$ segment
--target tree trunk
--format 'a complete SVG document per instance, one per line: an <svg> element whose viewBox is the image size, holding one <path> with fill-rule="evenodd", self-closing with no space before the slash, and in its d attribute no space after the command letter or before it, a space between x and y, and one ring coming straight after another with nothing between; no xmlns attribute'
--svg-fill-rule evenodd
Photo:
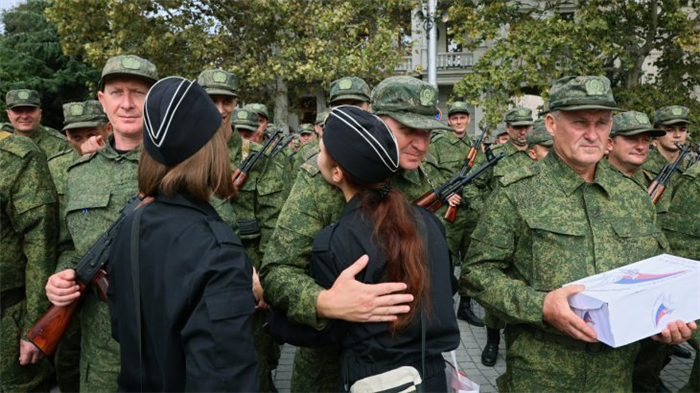
<svg viewBox="0 0 700 393"><path fill-rule="evenodd" d="M277 123L281 122L287 125L289 124L289 116L288 109L289 105L288 88L287 84L283 77L278 75L276 78L276 88L273 93L274 103L274 121Z"/></svg>

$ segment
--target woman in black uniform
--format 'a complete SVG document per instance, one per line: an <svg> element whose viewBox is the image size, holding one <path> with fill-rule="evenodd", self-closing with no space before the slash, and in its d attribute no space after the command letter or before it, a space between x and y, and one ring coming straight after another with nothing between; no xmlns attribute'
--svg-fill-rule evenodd
<svg viewBox="0 0 700 393"><path fill-rule="evenodd" d="M212 192L225 199L234 194L222 118L207 93L195 82L176 77L161 79L150 89L144 104L144 147L139 164L139 189L144 195L153 197L154 201L139 208L125 220L111 248L109 274L111 282L108 290L113 336L120 342L121 370L118 380L120 391L258 391L257 365L251 323L256 303L252 291L252 267L239 240L230 227L225 224L208 202Z"/></svg>
<svg viewBox="0 0 700 393"><path fill-rule="evenodd" d="M412 366L422 373L424 391L446 391L445 366L441 353L457 348L460 336L453 308L452 280L448 248L443 226L430 212L410 204L399 191L392 189L387 181L399 168L399 152L396 140L389 128L380 118L354 106L341 106L333 109L327 121L320 147L318 166L325 180L341 189L347 204L339 221L321 231L315 238L311 264L314 277L321 286L329 289L341 272L363 255L369 255L369 263L357 279L366 283L405 282L414 298L410 312L389 323L351 323L334 321L329 328L337 336L342 348L341 362L342 388L346 390L356 381L403 366ZM425 322L425 357L422 356L421 319Z"/></svg>

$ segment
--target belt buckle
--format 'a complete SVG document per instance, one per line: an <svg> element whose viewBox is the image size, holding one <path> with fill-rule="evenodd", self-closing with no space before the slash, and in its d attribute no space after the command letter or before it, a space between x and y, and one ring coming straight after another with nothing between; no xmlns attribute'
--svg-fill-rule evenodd
<svg viewBox="0 0 700 393"><path fill-rule="evenodd" d="M586 343L585 348L585 350L586 354L591 355L595 355L606 351L608 347L605 343L598 341L599 342L591 343Z"/></svg>

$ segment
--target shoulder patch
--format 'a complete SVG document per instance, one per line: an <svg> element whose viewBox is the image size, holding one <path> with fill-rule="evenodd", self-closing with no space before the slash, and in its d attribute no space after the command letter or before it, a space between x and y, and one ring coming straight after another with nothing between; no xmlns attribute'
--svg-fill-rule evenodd
<svg viewBox="0 0 700 393"><path fill-rule="evenodd" d="M533 176L540 172L539 166L535 165L529 165L531 166L522 167L508 173L501 178L500 182L502 186L507 186L511 184L515 183L519 181Z"/></svg>
<svg viewBox="0 0 700 393"><path fill-rule="evenodd" d="M305 161L300 167L302 169L309 173L311 176L315 176L316 174L320 173L320 169L318 168L317 159L318 152L314 154Z"/></svg>
<svg viewBox="0 0 700 393"><path fill-rule="evenodd" d="M436 132L432 134L430 139L432 143L433 142L437 141L445 137L446 132Z"/></svg>
<svg viewBox="0 0 700 393"><path fill-rule="evenodd" d="M207 218L206 221L213 234L217 241L218 245L229 244L242 246L241 242L235 234L230 226L222 221Z"/></svg>
<svg viewBox="0 0 700 393"><path fill-rule="evenodd" d="M21 136L14 136L3 139L0 143L0 150L6 151L22 158L34 152L40 151L38 147L30 138Z"/></svg>

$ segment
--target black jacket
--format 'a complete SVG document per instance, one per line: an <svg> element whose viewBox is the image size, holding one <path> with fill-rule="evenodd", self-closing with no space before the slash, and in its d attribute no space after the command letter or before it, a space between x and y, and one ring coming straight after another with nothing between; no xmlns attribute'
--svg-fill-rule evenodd
<svg viewBox="0 0 700 393"><path fill-rule="evenodd" d="M199 202L182 195L171 198L159 193L152 203L142 207L139 253L142 332L142 367L139 358L134 288L132 284L130 248L133 215L126 218L111 248L109 269L110 283L108 293L113 337L120 342L121 370L118 380L120 391L254 391L258 390L257 357L253 343L252 324L255 302L252 290L252 268L240 241L208 203Z"/></svg>
<svg viewBox="0 0 700 393"><path fill-rule="evenodd" d="M272 334L293 344L315 346L329 345L334 342L342 347L341 364L342 385L349 386L357 380L409 364L421 372L421 333L420 312L416 313L411 325L396 335L390 334L387 323L352 323L341 321L333 321L321 333L310 327L292 324L279 313L270 321ZM330 288L340 273L364 254L369 255L369 264L355 279L365 283L387 282L384 256L379 246L372 241L373 224L363 213L356 197L347 203L340 220L319 232L314 241L311 262L312 275L321 287ZM453 305L453 276L451 270L450 257L443 226L434 215L421 208L415 207L414 213L426 224L423 228L429 261L432 313L426 317L426 379L438 375L444 384L444 362L440 353L454 349L459 345L460 335Z"/></svg>

